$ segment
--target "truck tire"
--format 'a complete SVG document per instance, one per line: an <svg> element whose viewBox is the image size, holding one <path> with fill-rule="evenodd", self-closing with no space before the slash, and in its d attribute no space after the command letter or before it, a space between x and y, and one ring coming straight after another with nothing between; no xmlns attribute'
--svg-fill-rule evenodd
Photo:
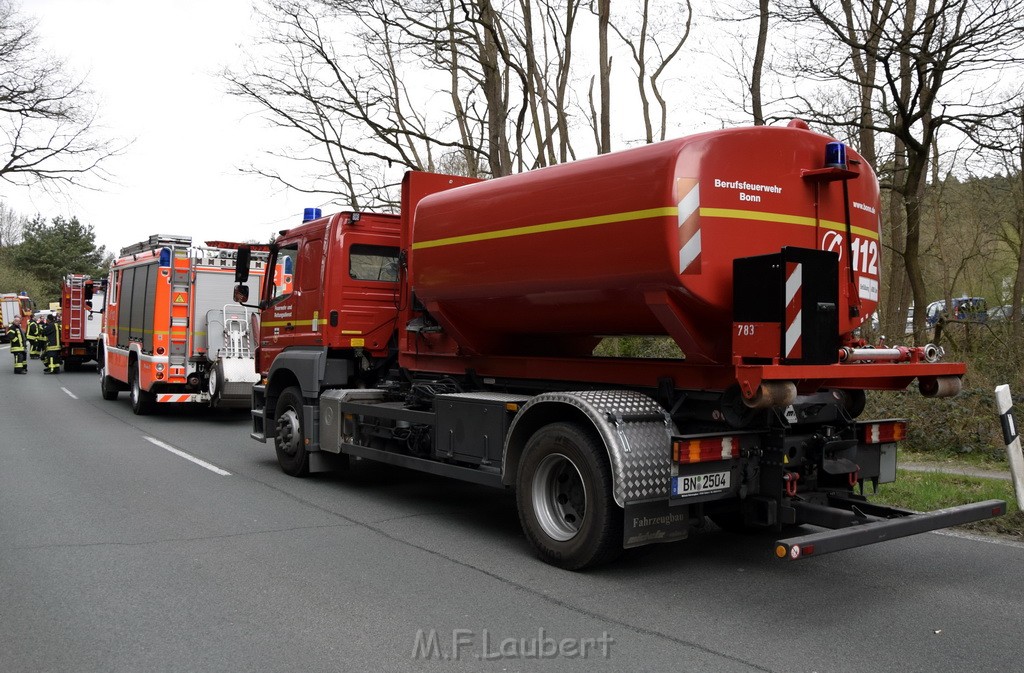
<svg viewBox="0 0 1024 673"><path fill-rule="evenodd" d="M133 413L137 415L146 415L152 413L155 402L155 397L152 392L142 390L138 370L138 363L131 365L129 370L130 402Z"/></svg>
<svg viewBox="0 0 1024 673"><path fill-rule="evenodd" d="M525 447L517 475L517 503L522 529L542 560L565 569L576 570L608 562L622 552L622 536L623 512L615 503L611 489L612 477L605 449L593 438L576 425L568 423L555 423L543 427L532 436Z"/></svg>
<svg viewBox="0 0 1024 673"><path fill-rule="evenodd" d="M209 370L208 375L208 390L210 397L210 407L219 407L224 378L223 373L223 364L218 360Z"/></svg>
<svg viewBox="0 0 1024 673"><path fill-rule="evenodd" d="M292 386L284 390L278 398L274 416L274 441L276 454L282 471L291 476L302 477L309 474L309 457L305 447L305 434L303 424L303 398L300 388Z"/></svg>
<svg viewBox="0 0 1024 673"><path fill-rule="evenodd" d="M101 393L103 400L112 401L118 398L119 389L116 384L105 372L105 368L101 367L99 370L101 385Z"/></svg>

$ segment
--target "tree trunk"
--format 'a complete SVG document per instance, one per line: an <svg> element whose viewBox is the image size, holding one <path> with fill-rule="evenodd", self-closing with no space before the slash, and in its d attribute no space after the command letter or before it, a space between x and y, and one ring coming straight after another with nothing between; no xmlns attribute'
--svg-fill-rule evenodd
<svg viewBox="0 0 1024 673"><path fill-rule="evenodd" d="M599 50L599 85L601 104L600 110L599 131L600 143L598 149L600 155L611 151L610 127L611 121L610 81L611 65L611 59L608 52L608 33L610 18L610 0L598 0L598 28Z"/></svg>
<svg viewBox="0 0 1024 673"><path fill-rule="evenodd" d="M759 25L750 88L753 119L755 125L765 125L766 123L762 109L761 82L763 66L767 41L769 10L769 0L759 0Z"/></svg>

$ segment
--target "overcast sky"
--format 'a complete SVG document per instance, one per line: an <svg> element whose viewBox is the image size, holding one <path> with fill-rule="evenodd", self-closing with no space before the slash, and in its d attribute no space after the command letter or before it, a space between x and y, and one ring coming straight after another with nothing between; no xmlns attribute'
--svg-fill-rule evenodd
<svg viewBox="0 0 1024 673"><path fill-rule="evenodd" d="M239 45L255 32L249 0L21 0L22 14L36 17L43 46L66 60L75 73L85 74L101 105L102 123L114 137L135 140L124 156L109 163L117 181L98 192L76 191L56 201L37 189L0 185L0 195L19 215L74 216L95 228L98 243L113 251L155 233L191 235L196 241L266 239L275 231L299 224L303 206L318 205L311 197L280 192L268 181L240 174L238 169L259 154L269 134L261 120L245 117L247 109L223 93L224 85L216 74L239 59Z"/></svg>

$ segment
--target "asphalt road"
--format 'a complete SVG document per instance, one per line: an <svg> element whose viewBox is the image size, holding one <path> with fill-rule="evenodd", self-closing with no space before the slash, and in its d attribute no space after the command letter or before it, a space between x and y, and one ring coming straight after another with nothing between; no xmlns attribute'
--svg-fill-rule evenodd
<svg viewBox="0 0 1024 673"><path fill-rule="evenodd" d="M509 494L364 462L348 473L293 480L278 471L271 447L249 440L247 413L173 409L148 417L133 416L125 398L105 403L94 371L44 376L37 361L30 362L30 376L14 377L6 348L0 353L0 672L274 671L727 671L950 672L1019 670L1024 619L1024 547L933 533L788 564L773 558L768 537L742 537L714 530L678 543L648 548L596 572L570 573L547 566L530 555ZM192 462L166 446L207 462L209 467Z"/></svg>

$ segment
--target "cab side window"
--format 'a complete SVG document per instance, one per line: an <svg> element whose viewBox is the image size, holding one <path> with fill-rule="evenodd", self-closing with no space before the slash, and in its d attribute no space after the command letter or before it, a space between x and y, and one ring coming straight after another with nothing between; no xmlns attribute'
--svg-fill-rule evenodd
<svg viewBox="0 0 1024 673"><path fill-rule="evenodd" d="M349 274L352 279L368 281L398 282L398 271L399 249L395 247L360 244L353 244L350 249L349 258Z"/></svg>
<svg viewBox="0 0 1024 673"><path fill-rule="evenodd" d="M294 289L296 263L298 255L298 244L293 244L278 249L274 258L274 264L272 270L272 284L269 299L271 303L275 303L292 294Z"/></svg>
<svg viewBox="0 0 1024 673"><path fill-rule="evenodd" d="M318 238L306 240L303 245L298 270L299 286L302 291L318 291L321 286L321 279L320 272L323 259L323 240Z"/></svg>

